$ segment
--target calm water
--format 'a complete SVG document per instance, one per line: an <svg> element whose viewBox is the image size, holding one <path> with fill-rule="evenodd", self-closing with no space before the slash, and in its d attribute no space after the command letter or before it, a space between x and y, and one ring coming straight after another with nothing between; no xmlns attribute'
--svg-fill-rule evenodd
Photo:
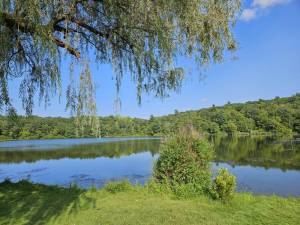
<svg viewBox="0 0 300 225"><path fill-rule="evenodd" d="M144 183L151 177L153 164L158 155L159 139L145 138L102 138L100 139L74 139L19 141L0 142L0 183L7 177L14 181L24 178L29 179L34 182L48 184L56 184L68 187L73 182L84 188L93 185L100 187L110 180L127 179L134 183ZM238 191L249 191L260 194L276 194L284 196L295 195L300 196L300 140L278 140L270 138L244 138L215 138L211 140L215 144L216 156L213 163L214 172L221 167L226 167L237 176Z"/></svg>

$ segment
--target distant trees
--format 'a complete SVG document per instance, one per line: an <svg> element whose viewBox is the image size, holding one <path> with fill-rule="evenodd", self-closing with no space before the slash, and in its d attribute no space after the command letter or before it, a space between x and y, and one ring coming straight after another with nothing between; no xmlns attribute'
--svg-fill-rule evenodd
<svg viewBox="0 0 300 225"><path fill-rule="evenodd" d="M264 133L282 135L289 135L300 132L300 95L298 94L287 98L277 98L273 100L261 100L253 102L248 102L244 104L236 103L227 104L221 108L214 105L210 108L194 111L182 112L177 114L154 118L150 121L160 121L161 131L159 135L167 133L177 129L184 124L191 123L198 131L209 134L216 134L225 133L231 135L238 135L239 133L254 134L260 134ZM165 129L166 125L170 129Z"/></svg>
<svg viewBox="0 0 300 225"><path fill-rule="evenodd" d="M117 116L100 117L100 132L101 136L162 136L173 132L186 124L192 124L195 129L200 132L212 135L222 134L237 135L241 133L245 134L260 134L264 133L282 135L290 135L293 133L300 133L300 95L296 95L288 98L278 98L268 101L262 100L255 102L250 102L243 104L233 104L194 111L182 112L171 115L159 117L151 116L149 120ZM28 139L51 138L89 137L93 136L92 130L87 129L81 134L76 133L75 123L71 121L75 118L53 118L49 117L45 118L37 117L36 116L11 118L0 116L0 140L11 139Z"/></svg>
<svg viewBox="0 0 300 225"><path fill-rule="evenodd" d="M229 121L229 122L223 125L222 126L222 130L226 132L226 133L230 135L234 135L238 130L237 127L233 121Z"/></svg>

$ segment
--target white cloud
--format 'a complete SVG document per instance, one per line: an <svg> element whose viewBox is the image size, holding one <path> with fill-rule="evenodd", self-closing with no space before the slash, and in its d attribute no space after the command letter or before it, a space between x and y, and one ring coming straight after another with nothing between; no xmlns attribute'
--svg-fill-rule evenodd
<svg viewBox="0 0 300 225"><path fill-rule="evenodd" d="M252 6L257 7L263 8L267 8L273 6L281 4L284 4L290 1L288 0L253 0Z"/></svg>
<svg viewBox="0 0 300 225"><path fill-rule="evenodd" d="M249 9L244 9L242 12L240 19L245 21L249 21L255 18L256 16L256 9L254 8L247 8Z"/></svg>
<svg viewBox="0 0 300 225"><path fill-rule="evenodd" d="M248 21L252 20L258 16L262 11L273 6L279 5L281 4L285 4L291 1L292 0L253 0L250 8L247 8L243 10L241 15L240 18L240 19L244 21Z"/></svg>

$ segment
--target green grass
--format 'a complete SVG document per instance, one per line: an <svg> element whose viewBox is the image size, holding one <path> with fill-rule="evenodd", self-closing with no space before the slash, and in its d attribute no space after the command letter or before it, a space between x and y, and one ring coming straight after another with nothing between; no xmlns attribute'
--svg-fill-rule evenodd
<svg viewBox="0 0 300 225"><path fill-rule="evenodd" d="M287 224L299 224L300 218L300 198L282 198L275 196L256 196L249 194L235 194L234 198L229 202L225 204L218 201L214 201L207 197L203 196L191 199L180 200L169 194L150 193L146 188L141 187L127 188L116 188L111 186L107 189L96 190L94 189L87 191L78 189L75 187L67 189L54 186L37 185L24 181L14 184L7 181L0 184L0 225L11 224L15 225L20 224L64 224L77 225L82 224L93 225L112 224L116 225L121 224L144 224L177 224L250 224L278 224L282 225Z"/></svg>

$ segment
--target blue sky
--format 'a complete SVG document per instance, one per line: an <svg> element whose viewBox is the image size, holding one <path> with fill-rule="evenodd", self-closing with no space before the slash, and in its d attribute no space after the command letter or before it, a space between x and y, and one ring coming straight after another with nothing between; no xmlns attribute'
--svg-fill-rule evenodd
<svg viewBox="0 0 300 225"><path fill-rule="evenodd" d="M300 0L251 0L243 2L243 9L241 17L234 29L235 36L239 44L239 49L235 52L236 60L232 60L228 56L222 64L212 65L202 73L202 78L199 77L199 71L193 66L193 62L185 59L180 59L181 63L188 72L181 93L173 93L164 100L158 99L151 95L143 95L142 106L137 106L135 86L128 76L124 77L120 95L123 104L117 115L146 118L152 115L158 116L173 113L175 109L183 111L208 107L213 104L222 105L228 102L244 102L252 100L273 98L277 96L284 97L300 92ZM108 65L92 65L92 72L98 88L97 93L97 100L98 114L103 116L116 114L114 107L115 93L112 68ZM63 78L62 83L63 91L61 103L56 96L51 100L51 105L46 108L42 105L36 104L32 114L43 116L69 116L69 112L65 112L65 103L64 92L67 84L68 68L62 67ZM13 99L13 103L19 114L24 114L17 92L15 86L11 83L10 88Z"/></svg>

